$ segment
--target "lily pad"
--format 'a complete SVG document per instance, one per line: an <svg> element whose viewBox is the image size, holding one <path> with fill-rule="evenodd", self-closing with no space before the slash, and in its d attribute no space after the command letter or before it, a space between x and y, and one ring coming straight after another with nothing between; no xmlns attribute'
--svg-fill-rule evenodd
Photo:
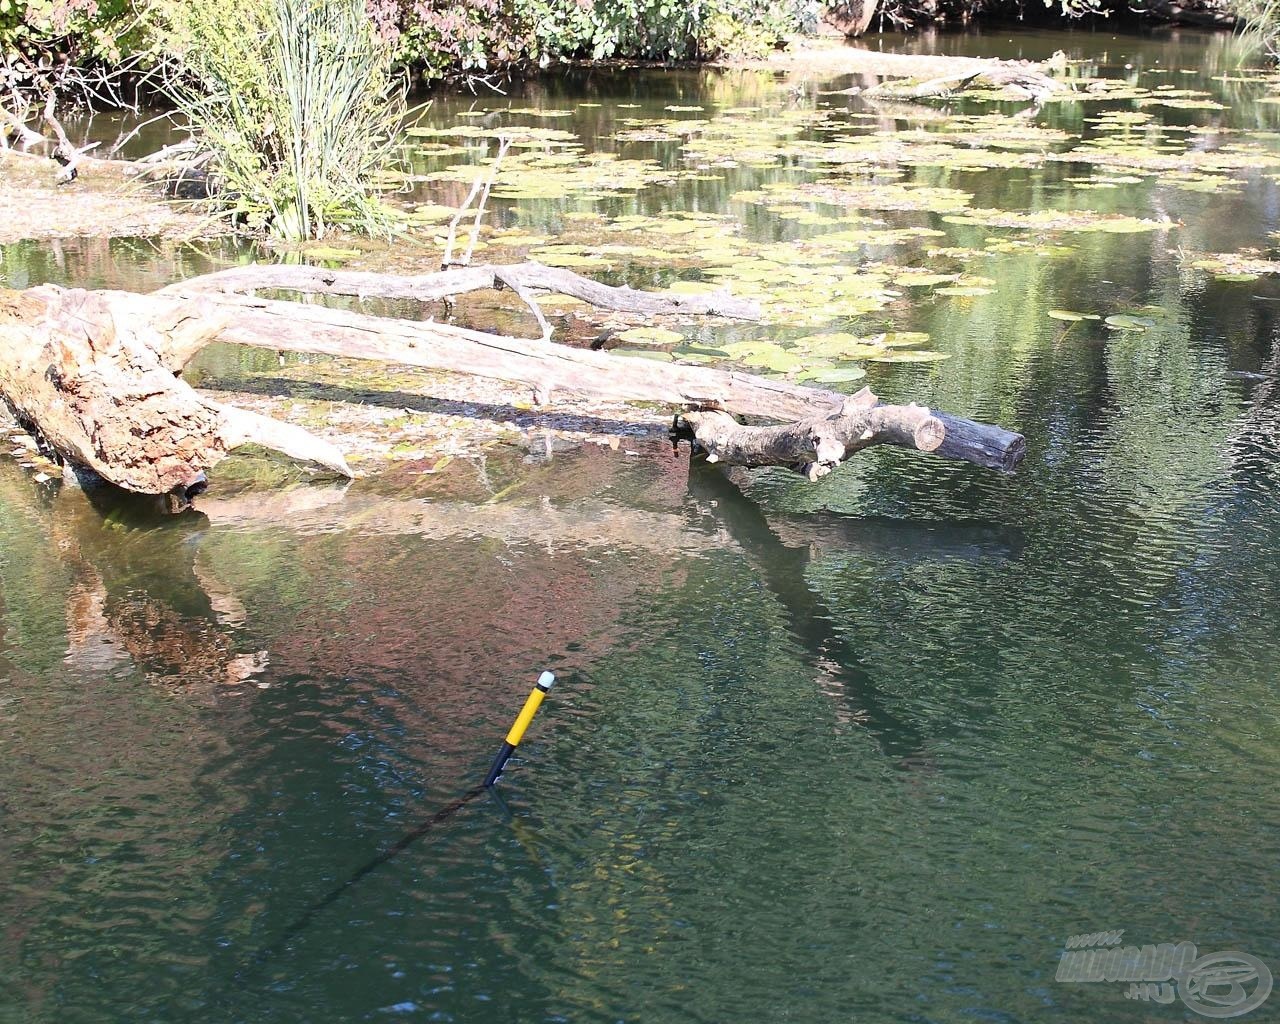
<svg viewBox="0 0 1280 1024"><path fill-rule="evenodd" d="M859 366L848 366L817 369L801 375L803 379L810 380L821 383L842 383L856 381L862 379L866 376L866 370Z"/></svg>
<svg viewBox="0 0 1280 1024"><path fill-rule="evenodd" d="M1068 322L1077 322L1089 320L1098 320L1102 318L1096 314L1087 314L1061 309L1052 309L1047 312L1048 316L1056 320Z"/></svg>
<svg viewBox="0 0 1280 1024"><path fill-rule="evenodd" d="M658 361L669 362L674 361L675 357L672 353L660 350L648 349L617 348L610 350L612 355L633 358L644 358Z"/></svg>
<svg viewBox="0 0 1280 1024"><path fill-rule="evenodd" d="M1135 332L1143 332L1156 325L1155 320L1147 317L1141 317L1129 314L1118 314L1105 317L1104 323L1108 327L1115 330Z"/></svg>
<svg viewBox="0 0 1280 1024"><path fill-rule="evenodd" d="M923 271L917 272L906 272L895 275L893 284L906 287L932 287L942 284L946 284L955 280L957 275L940 274Z"/></svg>
<svg viewBox="0 0 1280 1024"><path fill-rule="evenodd" d="M951 358L950 354L934 351L908 350L894 350L872 358L870 361L878 363L920 363L940 361Z"/></svg>
<svg viewBox="0 0 1280 1024"><path fill-rule="evenodd" d="M929 333L921 332L899 331L895 332L888 332L881 336L881 342L884 346L892 348L904 348L922 344L928 341L930 337Z"/></svg>
<svg viewBox="0 0 1280 1024"><path fill-rule="evenodd" d="M748 365L754 367L779 373L789 373L804 367L804 360L794 353L785 350L777 346L772 346L767 350L763 350L747 356L742 360Z"/></svg>
<svg viewBox="0 0 1280 1024"><path fill-rule="evenodd" d="M620 340L632 344L657 345L674 345L684 340L684 336L677 332L658 327L635 327L622 332L617 335Z"/></svg>

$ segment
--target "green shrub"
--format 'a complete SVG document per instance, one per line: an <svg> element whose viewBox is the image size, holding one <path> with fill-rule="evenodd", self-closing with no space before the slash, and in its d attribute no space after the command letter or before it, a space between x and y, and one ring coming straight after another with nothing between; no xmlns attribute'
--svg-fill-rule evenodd
<svg viewBox="0 0 1280 1024"><path fill-rule="evenodd" d="M377 196L378 176L388 167L403 108L403 88L391 71L391 49L376 37L361 0L167 0L156 4L158 37L173 56L168 92L201 145L210 151L219 201L232 213L285 239L320 238L331 226L343 225L375 234L389 231L389 214Z"/></svg>
<svg viewBox="0 0 1280 1024"><path fill-rule="evenodd" d="M395 42L400 60L432 79L454 70L474 72L519 62L543 65L560 57L625 58L680 60L764 52L788 35L814 27L820 5L816 0L784 0L780 4L759 0L561 0L368 0L370 15L382 36Z"/></svg>

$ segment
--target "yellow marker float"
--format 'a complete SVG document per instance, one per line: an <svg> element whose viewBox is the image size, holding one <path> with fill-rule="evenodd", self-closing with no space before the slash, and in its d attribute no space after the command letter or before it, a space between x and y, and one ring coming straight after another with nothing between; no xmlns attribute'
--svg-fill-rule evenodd
<svg viewBox="0 0 1280 1024"><path fill-rule="evenodd" d="M543 671L508 733L501 749L495 758L483 784L485 788L492 787L500 776L507 762L521 741L543 700L555 682L555 674L549 671Z"/></svg>

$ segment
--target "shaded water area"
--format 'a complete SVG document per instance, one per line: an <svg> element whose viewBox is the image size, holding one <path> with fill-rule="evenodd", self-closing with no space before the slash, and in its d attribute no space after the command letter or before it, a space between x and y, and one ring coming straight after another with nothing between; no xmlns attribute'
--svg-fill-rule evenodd
<svg viewBox="0 0 1280 1024"><path fill-rule="evenodd" d="M885 280L883 301L836 324L684 327L706 345L835 331L924 331L943 362L865 364L875 391L1024 431L1030 454L1013 478L891 450L866 452L817 485L772 472L744 486L655 440L624 450L493 448L484 460L457 460L429 493L360 480L348 491L212 492L201 514L167 520L38 484L13 461L0 467L0 1021L97 1021L1145 1021L1200 1019L1185 1007L1125 999L1126 983L1059 983L1054 976L1068 935L1123 929L1126 944L1195 942L1201 953L1238 949L1280 967L1275 870L1280 820L1280 555L1277 282L1195 269L1192 255L1271 251L1280 216L1274 166L1238 167L1207 183L1097 169L1070 162L968 168L906 163L898 180L971 193L973 209L1097 211L1176 223L1129 233L1001 228L952 220L940 209L874 210L874 227L939 231L865 242L842 257L851 278L871 261L957 275L959 294ZM498 200L494 225L554 238L581 212L653 216L670 209L730 216L752 243L801 242L833 226L732 195L812 174L799 158L684 160L679 141L617 142L623 118L709 117L748 107L759 124L817 110L861 130L914 130L920 112L871 110L843 79L806 86L756 73L625 72L531 82L515 97L437 98L423 125L438 128L495 105L569 110L547 122L598 149L664 164L676 177L629 192ZM1198 151L1245 143L1280 154L1280 109L1226 62L1221 38L1144 39L1084 34L938 40L984 53L1105 55L1094 72L1116 79L1206 92L1217 107L1142 107L1136 98L1045 106L1033 123L1093 139L1103 110L1146 111ZM75 241L5 248L8 279L147 288L234 257L226 251ZM494 797L476 799L291 933L310 905L478 781L538 670L547 666L562 676ZM696 248L718 249L708 229L670 259L607 251L583 272L647 287L700 277ZM1137 318L1130 330L1050 317L1051 310ZM415 198L457 203L453 185L427 181ZM457 157L416 151L415 170L428 175ZM1151 152L1170 140L1135 127Z"/></svg>

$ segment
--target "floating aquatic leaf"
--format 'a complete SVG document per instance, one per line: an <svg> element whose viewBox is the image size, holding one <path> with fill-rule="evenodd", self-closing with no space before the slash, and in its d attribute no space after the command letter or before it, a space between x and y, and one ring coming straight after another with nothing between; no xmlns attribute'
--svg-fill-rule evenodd
<svg viewBox="0 0 1280 1024"><path fill-rule="evenodd" d="M794 343L796 350L810 357L838 359L859 359L882 353L886 346L878 339L861 337L845 333L830 333L809 336L799 339Z"/></svg>
<svg viewBox="0 0 1280 1024"><path fill-rule="evenodd" d="M934 187L912 182L861 182L838 178L829 178L817 182L799 183L785 181L770 183L755 191L740 192L731 197L736 201L766 204L784 199L809 201L851 209L947 212L964 209L972 199L971 193L949 188Z"/></svg>
<svg viewBox="0 0 1280 1024"><path fill-rule="evenodd" d="M505 112L512 115L529 115L546 118L559 118L572 116L573 111L562 109L542 109L531 107L523 107L519 108L511 108Z"/></svg>
<svg viewBox="0 0 1280 1024"><path fill-rule="evenodd" d="M716 292L721 290L721 286L713 282L680 280L669 285L667 290L672 293L680 295L703 295Z"/></svg>
<svg viewBox="0 0 1280 1024"><path fill-rule="evenodd" d="M1077 322L1089 320L1098 320L1102 318L1096 314L1088 314L1060 309L1051 309L1046 314L1051 318L1062 321L1071 322Z"/></svg>
<svg viewBox="0 0 1280 1024"><path fill-rule="evenodd" d="M577 268L604 267L609 265L608 261L597 255L589 255L580 253L557 251L548 251L543 249L536 251L537 260L550 266L568 269Z"/></svg>
<svg viewBox="0 0 1280 1024"><path fill-rule="evenodd" d="M930 287L955 281L958 275L932 273L924 271L907 271L895 275L893 279L894 283L905 287Z"/></svg>
<svg viewBox="0 0 1280 1024"><path fill-rule="evenodd" d="M305 250L306 255L313 259L331 262L340 262L359 257L361 254L360 250L321 246L312 246Z"/></svg>
<svg viewBox="0 0 1280 1024"><path fill-rule="evenodd" d="M640 349L616 348L609 351L612 355L633 358L644 358L659 361L670 362L675 360L675 356L669 352L653 349Z"/></svg>
<svg viewBox="0 0 1280 1024"><path fill-rule="evenodd" d="M533 301L539 306L560 307L578 305L586 305L585 301L572 296L556 293L549 293L536 296Z"/></svg>
<svg viewBox="0 0 1280 1024"><path fill-rule="evenodd" d="M896 331L886 333L880 336L881 343L885 346L891 348L904 348L922 344L928 341L930 337L928 333L920 332Z"/></svg>
<svg viewBox="0 0 1280 1024"><path fill-rule="evenodd" d="M871 358L871 362L882 363L920 363L941 361L950 358L950 354L933 351L909 350L894 350Z"/></svg>
<svg viewBox="0 0 1280 1024"><path fill-rule="evenodd" d="M933 294L957 297L977 297L992 294L994 290L986 287L970 285L960 285L936 289Z"/></svg>
<svg viewBox="0 0 1280 1024"><path fill-rule="evenodd" d="M856 381L862 379L866 376L866 370L859 366L848 366L816 369L800 375L802 379L810 380L821 383L842 383Z"/></svg>
<svg viewBox="0 0 1280 1024"><path fill-rule="evenodd" d="M1170 98L1163 96L1156 96L1138 100L1139 106L1161 106L1173 109L1222 111L1229 109L1224 105L1213 100L1203 99L1177 98Z"/></svg>
<svg viewBox="0 0 1280 1024"><path fill-rule="evenodd" d="M500 246L525 247L541 245L548 241L546 236L518 233L496 234L489 238L490 244Z"/></svg>
<svg viewBox="0 0 1280 1024"><path fill-rule="evenodd" d="M1020 228L1039 230L1084 231L1099 231L1115 233L1130 233L1166 229L1174 226L1174 222L1167 220L1156 221L1129 216L1085 211L1007 211L991 209L973 209L963 213L943 217L944 221L954 224Z"/></svg>
<svg viewBox="0 0 1280 1024"><path fill-rule="evenodd" d="M775 352L761 353L749 357L744 361L750 366L781 373L788 373L804 367L804 361L794 353L779 349Z"/></svg>
<svg viewBox="0 0 1280 1024"><path fill-rule="evenodd" d="M730 354L722 349L693 345L683 345L673 350L675 354L683 358L728 359Z"/></svg>
<svg viewBox="0 0 1280 1024"><path fill-rule="evenodd" d="M421 204L408 213L409 219L416 223L428 223L432 224L446 222L452 219L459 211L454 207L435 204Z"/></svg>
<svg viewBox="0 0 1280 1024"><path fill-rule="evenodd" d="M1191 264L1194 268L1208 271L1220 278L1231 279L1229 275L1251 275L1251 279L1259 276L1280 275L1280 261L1263 258L1252 253L1233 253L1219 254L1195 260Z"/></svg>
<svg viewBox="0 0 1280 1024"><path fill-rule="evenodd" d="M1153 319L1129 314L1118 314L1105 317L1104 323L1108 327L1115 330L1135 332L1143 332L1157 324Z"/></svg>
<svg viewBox="0 0 1280 1024"><path fill-rule="evenodd" d="M684 340L684 336L677 332L658 327L635 327L622 332L617 335L620 340L633 344L662 345L672 345Z"/></svg>

